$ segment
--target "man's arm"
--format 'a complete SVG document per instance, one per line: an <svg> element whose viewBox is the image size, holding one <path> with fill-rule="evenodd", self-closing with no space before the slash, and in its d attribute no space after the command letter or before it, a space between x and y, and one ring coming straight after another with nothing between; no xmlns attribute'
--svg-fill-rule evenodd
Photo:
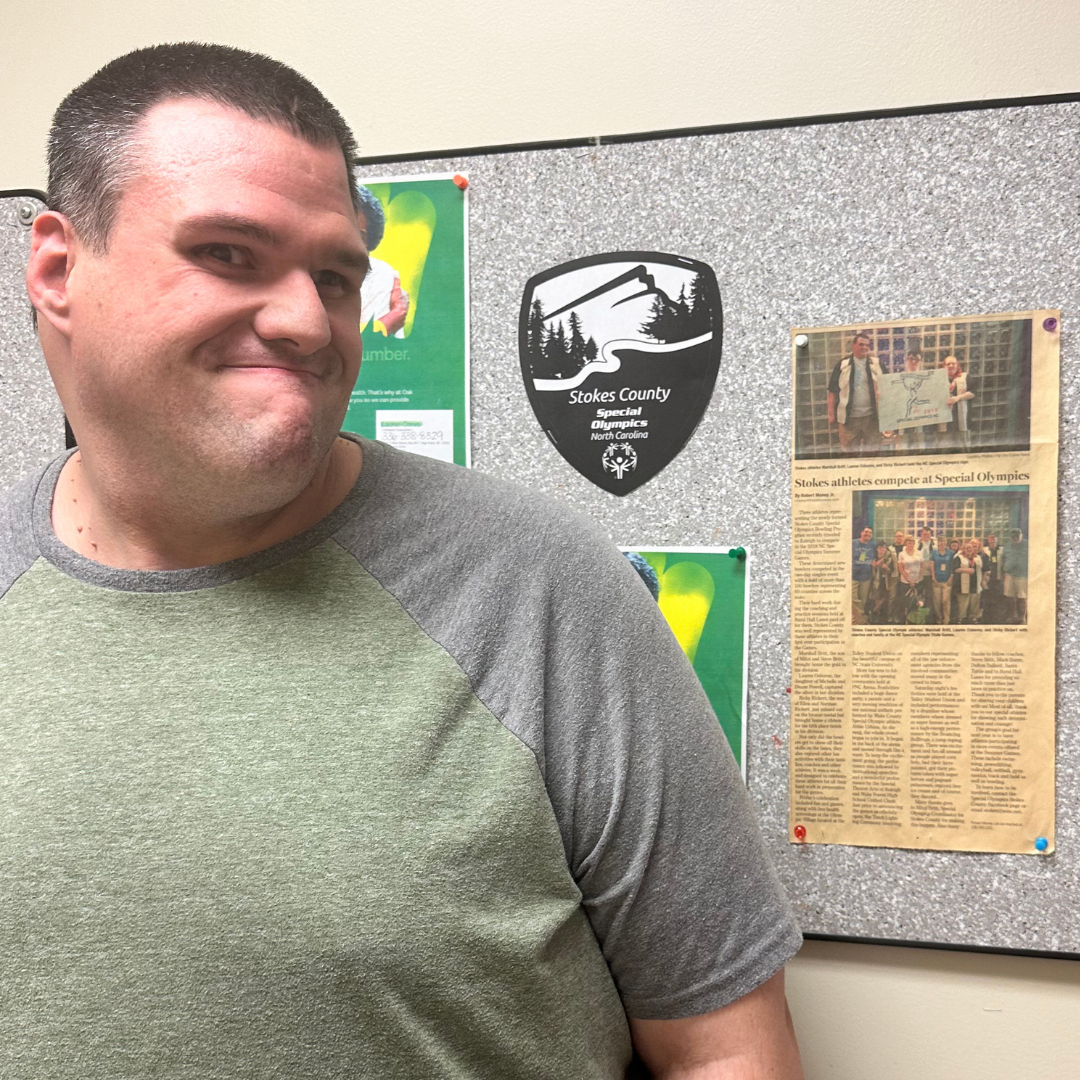
<svg viewBox="0 0 1080 1080"><path fill-rule="evenodd" d="M836 409L839 393L839 384L840 362L838 362L832 370L827 388L828 418L829 425L837 422L836 417Z"/></svg>
<svg viewBox="0 0 1080 1080"><path fill-rule="evenodd" d="M658 1080L802 1080L803 1075L793 1026L784 991L784 975L782 970L759 987L726 1007L702 1015L672 1020L630 1020L633 1043L638 1054Z"/></svg>

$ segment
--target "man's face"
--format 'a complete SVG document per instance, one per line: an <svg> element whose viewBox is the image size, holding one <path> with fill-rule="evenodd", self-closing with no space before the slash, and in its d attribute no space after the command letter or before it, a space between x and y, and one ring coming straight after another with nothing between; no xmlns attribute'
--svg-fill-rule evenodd
<svg viewBox="0 0 1080 1080"><path fill-rule="evenodd" d="M894 535L894 544L899 545L903 545L904 541L904 534L901 532L896 532Z"/></svg>
<svg viewBox="0 0 1080 1080"><path fill-rule="evenodd" d="M931 533L929 529L922 529L920 535L921 540L925 542L929 542L931 538Z"/></svg>
<svg viewBox="0 0 1080 1080"><path fill-rule="evenodd" d="M958 540L954 540L950 542L950 549L953 553L957 553L960 545Z"/></svg>
<svg viewBox="0 0 1080 1080"><path fill-rule="evenodd" d="M284 482L306 482L337 436L360 365L359 296L367 255L351 203L345 162L338 146L314 147L282 128L200 99L177 99L155 107L144 120L136 150L137 173L122 192L107 254L99 257L81 248L69 279L71 364L55 375L80 440L101 432L113 447L154 441L162 458L183 459L201 467L202 475L277 472Z"/></svg>
<svg viewBox="0 0 1080 1080"><path fill-rule="evenodd" d="M869 528L865 528L860 534L860 538L863 543L867 543L871 540L873 533Z"/></svg>
<svg viewBox="0 0 1080 1080"><path fill-rule="evenodd" d="M987 545L990 550L994 550L998 545L998 538L992 534L987 537Z"/></svg>
<svg viewBox="0 0 1080 1080"><path fill-rule="evenodd" d="M857 337L853 340L852 349L852 353L855 358L861 359L867 357L870 351L870 345L869 340L864 337Z"/></svg>

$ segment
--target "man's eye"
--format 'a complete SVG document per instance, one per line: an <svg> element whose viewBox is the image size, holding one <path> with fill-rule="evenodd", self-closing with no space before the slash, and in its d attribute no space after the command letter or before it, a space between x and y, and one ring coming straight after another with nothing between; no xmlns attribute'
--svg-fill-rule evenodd
<svg viewBox="0 0 1080 1080"><path fill-rule="evenodd" d="M241 267L250 265L248 254L244 249L235 245L219 243L204 245L198 249L198 253L214 261L237 267Z"/></svg>
<svg viewBox="0 0 1080 1080"><path fill-rule="evenodd" d="M224 262L227 266L234 267L248 266L250 261L244 249L234 244L203 244L199 249L199 254L218 262Z"/></svg>
<svg viewBox="0 0 1080 1080"><path fill-rule="evenodd" d="M339 273L327 270L312 273L312 278L321 294L326 297L333 298L341 297L358 290L349 280Z"/></svg>

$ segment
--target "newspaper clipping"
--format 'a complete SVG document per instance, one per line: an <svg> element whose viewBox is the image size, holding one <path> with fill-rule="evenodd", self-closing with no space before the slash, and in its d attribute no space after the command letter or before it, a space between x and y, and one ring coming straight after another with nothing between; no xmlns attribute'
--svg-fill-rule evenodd
<svg viewBox="0 0 1080 1080"><path fill-rule="evenodd" d="M794 394L792 602L792 701L789 839L793 842L1037 854L1054 851L1055 570L1060 315L1056 310L792 330Z"/></svg>

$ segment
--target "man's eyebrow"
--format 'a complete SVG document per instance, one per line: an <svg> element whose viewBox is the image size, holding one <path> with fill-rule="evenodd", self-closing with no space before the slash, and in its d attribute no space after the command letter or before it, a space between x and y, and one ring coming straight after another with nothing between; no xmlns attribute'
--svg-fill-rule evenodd
<svg viewBox="0 0 1080 1080"><path fill-rule="evenodd" d="M242 215L227 213L217 213L197 216L186 220L183 225L190 230L210 229L229 232L248 237L271 246L281 245L280 235L256 220Z"/></svg>
<svg viewBox="0 0 1080 1080"><path fill-rule="evenodd" d="M367 253L360 250L348 249L339 249L334 256L334 260L337 264L361 271L365 276L370 268L370 261Z"/></svg>
<svg viewBox="0 0 1080 1080"><path fill-rule="evenodd" d="M271 247L282 246L283 240L280 234L254 219L242 215L227 213L217 213L197 216L186 220L183 226L194 231L203 230L213 230L227 232L252 239ZM334 251L331 258L334 263L366 274L370 267L369 258L366 252L358 249L341 248Z"/></svg>

